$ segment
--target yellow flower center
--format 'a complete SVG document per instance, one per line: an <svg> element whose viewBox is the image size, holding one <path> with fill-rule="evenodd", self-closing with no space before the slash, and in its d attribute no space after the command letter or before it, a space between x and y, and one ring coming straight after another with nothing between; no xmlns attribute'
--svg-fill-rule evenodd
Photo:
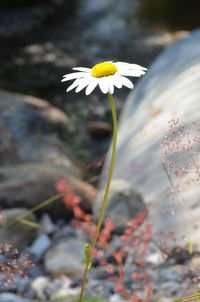
<svg viewBox="0 0 200 302"><path fill-rule="evenodd" d="M102 62L104 63L99 63L93 66L93 68L91 70L91 75L94 77L100 78L103 77L115 74L118 70L116 66L112 63L108 62Z"/></svg>

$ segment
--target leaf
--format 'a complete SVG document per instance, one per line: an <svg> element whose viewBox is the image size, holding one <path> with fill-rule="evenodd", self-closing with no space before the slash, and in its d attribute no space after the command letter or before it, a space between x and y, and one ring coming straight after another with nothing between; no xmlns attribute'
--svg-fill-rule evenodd
<svg viewBox="0 0 200 302"><path fill-rule="evenodd" d="M90 247L89 244L86 244L84 248L85 250L86 264L86 265L89 271L90 267L91 269L92 263L90 251Z"/></svg>

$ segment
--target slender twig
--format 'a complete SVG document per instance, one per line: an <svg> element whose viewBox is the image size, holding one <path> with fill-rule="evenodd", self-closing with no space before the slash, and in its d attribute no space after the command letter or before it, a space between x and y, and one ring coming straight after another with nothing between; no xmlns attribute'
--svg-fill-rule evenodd
<svg viewBox="0 0 200 302"><path fill-rule="evenodd" d="M35 212L51 203L55 201L63 196L63 193L59 193L48 199L40 203L24 213L16 218L12 220L3 226L0 230L0 232L1 232L8 228L12 226L16 223L19 222L23 223L24 218Z"/></svg>

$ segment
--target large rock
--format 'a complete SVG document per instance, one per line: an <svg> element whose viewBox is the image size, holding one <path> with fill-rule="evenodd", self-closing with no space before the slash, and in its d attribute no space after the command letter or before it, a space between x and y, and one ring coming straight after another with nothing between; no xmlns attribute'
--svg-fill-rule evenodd
<svg viewBox="0 0 200 302"><path fill-rule="evenodd" d="M0 91L0 132L1 136L0 153L0 165L18 164L22 162L50 162L60 166L65 167L68 173L76 175L80 174L80 169L78 169L78 164L68 146L67 142L63 142L58 136L59 132L67 127L69 120L65 113L49 104L47 101L33 97L10 93L4 91Z"/></svg>
<svg viewBox="0 0 200 302"><path fill-rule="evenodd" d="M65 169L66 173L73 175L80 176L80 168L78 167L78 163L69 148L65 143L60 140L56 134L51 134L47 135L40 135L42 136L33 135L27 138L16 143L18 158L23 162L28 162L35 163L39 162L44 163L49 163L53 164L62 169Z"/></svg>
<svg viewBox="0 0 200 302"><path fill-rule="evenodd" d="M15 93L8 92L1 90L0 93L0 103L1 119L3 122L10 130L15 139L18 140L28 137L30 135L35 134L48 133L49 127L52 126L59 126L59 125L64 127L68 124L69 120L65 113L49 104L47 101L27 95L27 96Z"/></svg>
<svg viewBox="0 0 200 302"><path fill-rule="evenodd" d="M0 168L0 204L3 208L24 207L31 208L43 201L59 193L58 192L55 187L56 183L62 179L66 180L72 190L78 195L82 196L82 207L87 211L91 210L94 199L96 196L96 190L90 185L66 173L66 169L52 164L36 163L35 164L27 163L14 166L8 166ZM41 209L40 212L49 212L53 218L58 218L62 217L69 218L69 213L60 198Z"/></svg>
<svg viewBox="0 0 200 302"><path fill-rule="evenodd" d="M111 218L114 224L115 230L120 232L126 227L128 222L135 217L141 212L145 211L145 206L141 196L127 181L115 179L112 183L109 194L109 203L106 209L105 218ZM94 205L94 219L97 221L99 215L105 189L105 188L101 190L98 200Z"/></svg>
<svg viewBox="0 0 200 302"><path fill-rule="evenodd" d="M171 238L180 239L179 244L186 245L189 241L200 248L200 222L199 218L200 214L199 193L200 193L198 164L199 142L199 124L193 123L199 121L200 103L200 56L199 52L200 46L200 31L196 31L187 38L180 41L165 51L155 62L147 73L141 80L134 91L130 95L125 105L121 116L119 128L117 152L114 175L114 179L123 179L141 192L143 199L151 214L151 218L159 235L160 231L167 232L170 228L172 233L168 234L168 244L175 246L179 243ZM184 172L183 164L187 164L186 169L186 175L181 177L180 173L173 166L173 161L182 165L182 172ZM110 159L110 155L106 163L100 188L104 187ZM166 190L170 187L169 193L175 191L174 198L167 197ZM180 122L180 127L174 131L178 118ZM170 136L177 136L171 139L167 130L172 124ZM112 194L108 201L108 208L112 199ZM171 171L170 164L166 159L171 160ZM162 161L165 156L164 168ZM161 239L166 239L164 233ZM160 146L164 143L164 147ZM173 139L174 143L172 148Z"/></svg>
<svg viewBox="0 0 200 302"><path fill-rule="evenodd" d="M14 163L20 162L20 160L15 143L15 142L10 131L6 126L1 123L0 124L0 136L1 140L0 147L0 165L1 165L16 164Z"/></svg>
<svg viewBox="0 0 200 302"><path fill-rule="evenodd" d="M30 226L20 222L16 222L9 226L10 223L27 212L28 209L24 208L12 208L14 209L10 209L2 210L0 213L6 217L6 224L0 228L0 244L4 243L8 243L12 245L13 248L22 249L28 245L35 238L37 234L37 228L34 228ZM26 217L25 218L30 221L35 222L37 222L36 218L34 214L31 214Z"/></svg>
<svg viewBox="0 0 200 302"><path fill-rule="evenodd" d="M30 208L58 193L55 188L56 182L62 179L75 180L71 182L81 189L77 191L83 192L83 207L90 210L94 196L85 193L87 189L84 184L76 178L80 176L80 169L76 160L66 142L63 142L58 135L68 124L68 118L64 112L50 105L47 101L32 97L0 91L0 133L1 137L0 152L0 170L0 206L5 208L16 207L25 207ZM55 218L62 217L68 217L67 211L60 199L60 200L46 207L43 210L51 213Z"/></svg>

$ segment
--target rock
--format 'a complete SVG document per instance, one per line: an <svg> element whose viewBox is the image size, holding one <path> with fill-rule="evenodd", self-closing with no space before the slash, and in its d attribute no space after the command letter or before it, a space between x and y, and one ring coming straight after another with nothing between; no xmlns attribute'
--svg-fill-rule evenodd
<svg viewBox="0 0 200 302"><path fill-rule="evenodd" d="M49 249L44 256L44 265L45 269L47 272L57 276L60 275L64 273L68 275L69 276L82 276L85 259L84 252L84 248L85 242L79 239L69 238L65 239L63 238L53 244Z"/></svg>
<svg viewBox="0 0 200 302"><path fill-rule="evenodd" d="M167 281L172 282L179 282L177 281L181 280L181 276L183 275L182 268L181 266L171 266L163 268L160 272L159 281L159 282L163 284Z"/></svg>
<svg viewBox="0 0 200 302"><path fill-rule="evenodd" d="M63 275L59 279L57 278L55 279L51 282L49 282L45 290L48 295L51 299L56 301L56 300L60 301L62 300L63 302L67 300L68 302L68 298L73 298L71 297L78 298L80 292L80 288L71 288L71 281L68 277ZM60 298L64 297L63 298L63 299Z"/></svg>
<svg viewBox="0 0 200 302"><path fill-rule="evenodd" d="M166 294L166 292L161 292L159 296L156 295L156 300L159 300L161 302L171 302L172 300L172 298L170 294ZM174 299L175 299L174 295L173 298Z"/></svg>
<svg viewBox="0 0 200 302"><path fill-rule="evenodd" d="M32 283L32 288L36 293L37 298L42 301L58 301L56 300L63 302L68 301L75 302L79 298L80 288L72 288L70 287L71 283L71 280L67 277L63 275L58 280L58 278L51 280L48 278L41 276L35 279Z"/></svg>
<svg viewBox="0 0 200 302"><path fill-rule="evenodd" d="M18 166L6 167L0 168L0 203L4 208L21 207L25 207L29 208L29 209L53 196L58 193L55 188L56 182L66 176L66 172L53 165L35 164L23 164ZM66 209L60 198L56 201L48 205L44 208L39 211L39 213L48 212L55 217L59 217L60 213L67 213Z"/></svg>
<svg viewBox="0 0 200 302"><path fill-rule="evenodd" d="M106 122L102 121L90 121L87 125L87 131L92 138L97 139L104 139L111 135L112 133L112 125Z"/></svg>
<svg viewBox="0 0 200 302"><path fill-rule="evenodd" d="M116 293L117 294L113 294L109 299L109 302L126 302L129 300L125 300L125 299L120 296L122 295L120 295Z"/></svg>
<svg viewBox="0 0 200 302"><path fill-rule="evenodd" d="M194 257L190 260L188 265L189 265L190 270L197 274L198 275L200 271L200 256L196 256Z"/></svg>
<svg viewBox="0 0 200 302"><path fill-rule="evenodd" d="M174 249L169 250L168 255L168 259L174 259L175 263L179 264L183 264L188 262L187 261L192 257L192 252L191 254L188 248L176 247L172 248Z"/></svg>
<svg viewBox="0 0 200 302"><path fill-rule="evenodd" d="M61 168L55 165L49 164L36 163L34 164L29 163L25 164L21 164L16 166L0 168L0 203L3 208L20 207L24 207L31 208L57 194L59 194L55 187L56 183L60 180L65 179L76 194L82 196L82 207L87 210L91 209L96 192L96 190L90 185L78 179L67 174L65 168ZM46 212L50 214L52 218L69 218L69 212L60 198L41 209L41 210L36 213L42 213Z"/></svg>
<svg viewBox="0 0 200 302"><path fill-rule="evenodd" d="M0 301L3 302L31 302L31 300L29 299L25 299L27 298L20 297L17 295L13 293L5 292L3 293L1 293L0 296Z"/></svg>
<svg viewBox="0 0 200 302"><path fill-rule="evenodd" d="M68 224L63 227L58 229L53 235L53 240L58 240L64 238L75 238L73 237L77 236L76 230L73 225L69 224Z"/></svg>
<svg viewBox="0 0 200 302"><path fill-rule="evenodd" d="M16 276L15 279L15 288L17 289L17 293L23 295L24 298L24 294L29 293L30 288L32 280L33 279L26 277L27 278L23 278ZM27 296L26 298L28 298Z"/></svg>
<svg viewBox="0 0 200 302"><path fill-rule="evenodd" d="M163 292L173 295L177 295L179 293L180 289L180 284L174 281L167 281L160 285L160 289L164 291Z"/></svg>
<svg viewBox="0 0 200 302"><path fill-rule="evenodd" d="M6 126L0 123L0 135L1 139L0 150L0 166L4 165L13 164L20 162L20 159L17 153L17 149L13 138L9 129L5 127Z"/></svg>
<svg viewBox="0 0 200 302"><path fill-rule="evenodd" d="M51 244L51 241L47 235L43 234L41 234L34 240L32 244L28 249L29 253L36 255L37 257L41 257L46 250L48 249Z"/></svg>
<svg viewBox="0 0 200 302"><path fill-rule="evenodd" d="M25 208L12 208L14 209L10 209L2 210L1 213L6 216L7 222L4 226L0 228L0 243L7 243L11 244L13 248L16 248L20 250L27 246L36 236L37 234L37 229L24 224L18 222L9 227L5 226L10 223L12 221L25 213L26 213L27 209ZM25 218L33 222L37 222L36 221L35 215L32 214L28 216Z"/></svg>
<svg viewBox="0 0 200 302"><path fill-rule="evenodd" d="M113 179L122 179L128 182L130 187L134 187L140 192L147 207L150 212L156 237L161 237L162 243L172 247L178 246L185 247L189 242L193 242L193 248L200 248L200 222L199 218L200 214L199 199L200 188L199 184L198 169L199 164L196 156L199 152L199 118L200 104L199 100L200 92L200 60L199 56L200 40L200 32L198 29L188 37L175 44L162 53L139 83L128 99L122 112L119 126L117 152ZM111 153L109 153L102 177L100 189L104 188ZM174 136L179 142L179 150L175 148L177 140L174 143L174 150L170 140L170 134L173 138L173 126L176 130ZM166 157L166 153L169 161L176 161L177 171L170 170ZM186 169L185 176L180 174ZM108 199L109 205L112 194Z"/></svg>
<svg viewBox="0 0 200 302"><path fill-rule="evenodd" d="M31 261L34 263L36 263L36 265L30 268L29 268L28 272L28 276L33 279L34 279L42 275L44 275L44 271L42 266L40 265L42 264L38 262L41 260L35 257L32 256L34 255L30 255ZM32 295L33 293L31 290L30 294ZM28 251L28 248L27 249ZM28 298L28 295L27 296Z"/></svg>
<svg viewBox="0 0 200 302"><path fill-rule="evenodd" d="M74 157L71 153L69 149L54 133L50 135L36 136L32 135L24 140L20 140L16 145L17 151L19 157L22 162L30 162L35 163L33 162L49 163L57 165L57 166L65 169L67 173L78 176L80 174L80 170L78 167L78 163Z"/></svg>
<svg viewBox="0 0 200 302"><path fill-rule="evenodd" d="M48 133L50 125L55 126L67 127L69 120L66 114L60 110L49 104L47 101L37 98L31 96L8 92L1 90L0 93L0 100L1 120L7 127L11 132L15 140L20 140L28 137L33 134L40 133L37 135L44 133Z"/></svg>
<svg viewBox="0 0 200 302"><path fill-rule="evenodd" d="M160 265L164 263L165 261L163 257L163 256L160 251L153 253L149 255L145 258L145 260L148 264L155 265Z"/></svg>
<svg viewBox="0 0 200 302"><path fill-rule="evenodd" d="M0 91L0 133L3 142L0 147L0 153L1 157L0 164L6 165L13 164L17 164L23 162L49 162L54 163L59 166L63 166L67 169L69 173L76 174L80 174L80 170L78 168L78 164L72 153L66 143L62 141L58 136L68 124L69 120L65 113L49 104L47 101L29 96L23 96L19 94L8 93L4 91Z"/></svg>
<svg viewBox="0 0 200 302"><path fill-rule="evenodd" d="M36 292L37 298L41 299L45 299L46 297L45 290L47 286L50 281L49 278L42 276L37 277L35 280L34 279L31 285L31 288Z"/></svg>
<svg viewBox="0 0 200 302"><path fill-rule="evenodd" d="M54 233L55 230L56 232L56 226L51 219L51 217L46 213L42 215L40 222L41 233L44 234L50 234Z"/></svg>
<svg viewBox="0 0 200 302"><path fill-rule="evenodd" d="M116 230L121 232L127 225L128 221L129 221L135 217L141 212L145 211L145 206L141 196L128 182L120 179L115 179L112 183L109 194L109 199L108 201L104 221L108 216L113 222ZM98 218L105 189L102 189L99 196L97 201L94 205L93 210L94 219L97 220Z"/></svg>

